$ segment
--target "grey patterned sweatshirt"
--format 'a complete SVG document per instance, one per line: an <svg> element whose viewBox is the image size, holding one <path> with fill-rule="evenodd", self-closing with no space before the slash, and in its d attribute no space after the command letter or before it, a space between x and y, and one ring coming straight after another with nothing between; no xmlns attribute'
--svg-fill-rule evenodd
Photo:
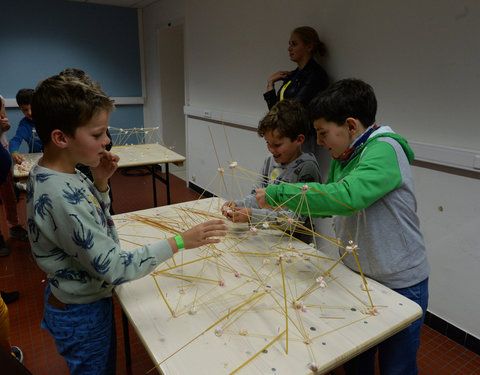
<svg viewBox="0 0 480 375"><path fill-rule="evenodd" d="M61 173L36 165L30 171L27 188L27 222L32 252L39 267L46 272L53 293L62 303L79 304L90 303L112 295L113 286L148 275L160 263L172 256L172 249L166 240L143 246L127 252L120 248L118 235L109 211L110 201L108 192L100 193L90 180L77 170L75 174Z"/></svg>

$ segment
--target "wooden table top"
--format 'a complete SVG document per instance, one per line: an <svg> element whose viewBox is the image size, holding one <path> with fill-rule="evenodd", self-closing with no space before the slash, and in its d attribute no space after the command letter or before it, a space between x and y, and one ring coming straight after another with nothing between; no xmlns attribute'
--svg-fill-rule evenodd
<svg viewBox="0 0 480 375"><path fill-rule="evenodd" d="M168 148L158 144L140 144L137 145L113 146L111 152L120 156L119 168L132 167L164 163L172 163L180 165L187 159L185 157L173 151ZM26 161L21 165L14 165L14 177L20 179L27 178L31 167L39 160L43 153L30 153L24 154Z"/></svg>
<svg viewBox="0 0 480 375"><path fill-rule="evenodd" d="M319 251L276 230L264 229L253 232L245 225L229 223L229 233L221 243L191 250L183 250L157 268L156 274L116 287L115 292L124 310L159 371L168 374L295 374L309 374L315 367L319 373L325 373L404 328L421 316L422 310L417 304L373 280L367 279L369 292L367 293L361 276L353 272L327 254L336 252L336 246L327 241L316 243ZM221 200L217 197L114 216L123 249L128 250L179 233L192 225L220 215ZM321 275L326 286L322 288Z"/></svg>

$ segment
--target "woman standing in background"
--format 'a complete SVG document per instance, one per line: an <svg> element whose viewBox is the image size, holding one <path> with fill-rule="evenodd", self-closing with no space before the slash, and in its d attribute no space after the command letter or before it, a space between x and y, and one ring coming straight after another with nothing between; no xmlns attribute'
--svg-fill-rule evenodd
<svg viewBox="0 0 480 375"><path fill-rule="evenodd" d="M278 71L268 78L267 83L267 90L264 94L264 97L270 110L276 102L285 99L293 99L301 103L307 108L310 101L322 91L327 88L329 84L329 80L326 72L317 62L321 57L326 55L326 46L319 38L318 34L312 27L306 26L302 26L294 29L290 36L288 49L290 60L297 64L297 68L292 71ZM316 143L316 135L313 125L302 146L302 151L313 153L320 165L329 165L330 156L326 154L323 154L320 147ZM274 85L276 81L284 81L276 93Z"/></svg>

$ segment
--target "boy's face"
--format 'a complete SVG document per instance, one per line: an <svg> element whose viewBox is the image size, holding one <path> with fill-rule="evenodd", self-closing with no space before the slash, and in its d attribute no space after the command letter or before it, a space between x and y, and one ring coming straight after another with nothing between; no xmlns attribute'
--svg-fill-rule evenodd
<svg viewBox="0 0 480 375"><path fill-rule="evenodd" d="M333 157L338 157L344 153L347 150L351 143L356 138L352 138L352 133L351 129L347 123L340 125L334 122L329 122L322 118L314 120L313 124L317 134L317 144L328 149Z"/></svg>
<svg viewBox="0 0 480 375"><path fill-rule="evenodd" d="M74 137L69 137L69 143L71 156L75 163L81 163L93 167L97 167L107 144L109 144L110 140L106 134L110 117L110 112L106 110L101 110L100 112L93 116L87 124L76 129Z"/></svg>
<svg viewBox="0 0 480 375"><path fill-rule="evenodd" d="M298 158L301 154L301 146L304 140L304 135L300 134L296 140L292 141L287 137L283 137L279 135L277 130L268 131L264 134L264 138L267 144L268 151L273 155L275 162L282 164L287 164L293 161Z"/></svg>
<svg viewBox="0 0 480 375"><path fill-rule="evenodd" d="M24 116L31 120L32 120L31 105L29 104L24 104L19 106Z"/></svg>

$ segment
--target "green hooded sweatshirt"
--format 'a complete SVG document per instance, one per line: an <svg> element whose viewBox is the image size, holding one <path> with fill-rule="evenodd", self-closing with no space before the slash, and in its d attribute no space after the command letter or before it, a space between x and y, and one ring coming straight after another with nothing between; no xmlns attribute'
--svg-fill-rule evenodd
<svg viewBox="0 0 480 375"><path fill-rule="evenodd" d="M409 165L414 155L406 140L392 131L389 127L382 126L373 132L365 143L357 149L352 159L347 162L332 160L329 176L326 184L308 183L308 191L302 191L303 184L283 184L276 186L269 186L266 190L266 201L273 206L282 205L303 215L309 214L313 217L323 217L334 216L335 233L343 246L339 248L340 256L345 252L344 248L351 240L357 245L360 265L366 275L393 289L404 288L417 284L428 277L429 269L423 237L420 233L413 184L413 179ZM353 270L360 271L353 255L347 255L342 262ZM304 203L304 194L308 203Z"/></svg>

